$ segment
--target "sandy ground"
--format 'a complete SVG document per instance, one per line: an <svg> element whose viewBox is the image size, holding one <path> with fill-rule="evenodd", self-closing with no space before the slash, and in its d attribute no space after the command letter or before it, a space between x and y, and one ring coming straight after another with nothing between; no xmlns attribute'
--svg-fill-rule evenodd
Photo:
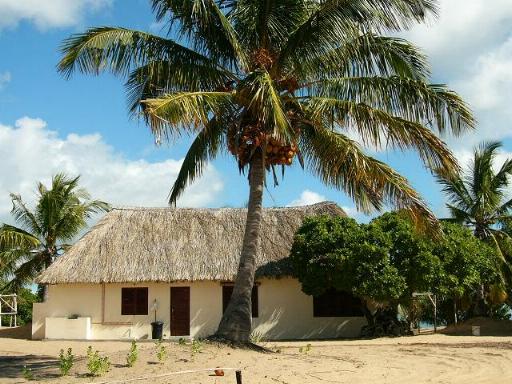
<svg viewBox="0 0 512 384"><path fill-rule="evenodd" d="M125 342L34 341L4 338L0 338L0 383L21 383L26 382L21 373L23 365L32 368L36 382L95 384L109 382L122 383L137 377L163 375L171 372L219 367L242 369L243 384L260 383L286 384L305 383L451 383L503 383L512 381L512 337L490 337L452 336L436 334L402 338L388 338L372 340L326 341L311 342L310 350L305 353L307 342L293 342L265 343L267 347L279 352L267 353L234 349L203 343L200 352L193 355L191 345L179 345L175 342L167 343L169 355L164 364L157 364L154 344L149 342L140 343L139 359L133 368L127 367L125 358L130 344ZM129 382L138 383L203 383L220 384L236 383L234 371L226 371L225 377L215 377L211 371L194 372ZM88 377L84 354L90 344L113 362L110 372L99 378ZM78 359L69 376L59 378L57 357L60 349L72 347Z"/></svg>

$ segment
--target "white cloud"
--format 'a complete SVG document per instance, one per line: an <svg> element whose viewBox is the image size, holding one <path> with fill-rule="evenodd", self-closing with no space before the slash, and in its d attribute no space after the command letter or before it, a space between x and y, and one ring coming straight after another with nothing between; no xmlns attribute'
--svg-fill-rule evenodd
<svg viewBox="0 0 512 384"><path fill-rule="evenodd" d="M11 81L12 77L10 71L0 72L0 90L5 87L5 85L9 83Z"/></svg>
<svg viewBox="0 0 512 384"><path fill-rule="evenodd" d="M418 25L405 35L428 52L435 67L451 73L457 73L464 70L465 66L472 63L481 53L499 46L511 33L510 26L512 22L512 6L510 0L459 0L440 0L440 18L426 25Z"/></svg>
<svg viewBox="0 0 512 384"><path fill-rule="evenodd" d="M291 207L296 206L302 206L314 204L325 201L328 199L326 197L310 190L306 189L301 194L299 198L294 200L289 204L287 206Z"/></svg>
<svg viewBox="0 0 512 384"><path fill-rule="evenodd" d="M470 100L473 106L479 110L483 111L497 109L509 110L512 96L512 36L505 43L496 49L488 53L482 55L477 59L470 72L470 77L465 81L458 85Z"/></svg>
<svg viewBox="0 0 512 384"><path fill-rule="evenodd" d="M434 69L435 81L445 82L462 95L474 111L478 122L477 130L460 138L446 138L449 143L456 151L471 150L473 146L484 140L500 140L512 137L512 128L510 124L512 113L509 104L512 94L512 0L492 0L492 6L488 0L440 0L441 12L439 20L435 21L428 26L420 25L405 33L406 37L426 50Z"/></svg>
<svg viewBox="0 0 512 384"><path fill-rule="evenodd" d="M110 6L113 0L0 0L0 30L7 27L15 27L22 21L28 21L33 22L39 29L47 29L53 27L66 27L75 25L81 22L86 13L96 12L106 7Z"/></svg>
<svg viewBox="0 0 512 384"><path fill-rule="evenodd" d="M103 141L99 134L85 135L71 134L64 138L60 138L57 133L48 129L44 120L25 117L16 121L15 126L0 125L0 156L3 170L0 174L0 222L9 220L10 203L9 192L19 193L26 201L33 202L36 182L50 183L51 176L58 172L64 172L70 175L81 175L81 183L91 194L95 198L104 200L116 205L143 206L166 206L168 192L179 171L181 160L168 160L160 162L150 162L143 160L128 160ZM220 176L213 166L209 166L201 179L189 187L177 204L181 206L208 206L224 187Z"/></svg>

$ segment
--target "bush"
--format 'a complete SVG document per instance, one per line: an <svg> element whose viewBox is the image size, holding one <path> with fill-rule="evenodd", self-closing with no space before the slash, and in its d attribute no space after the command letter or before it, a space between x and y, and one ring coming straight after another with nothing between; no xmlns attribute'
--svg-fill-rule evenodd
<svg viewBox="0 0 512 384"><path fill-rule="evenodd" d="M193 357L196 354L201 352L202 346L202 342L199 340L195 340L195 338L192 342L191 347L191 353Z"/></svg>
<svg viewBox="0 0 512 384"><path fill-rule="evenodd" d="M162 340L158 340L156 343L156 355L159 362L162 363L167 359L167 350L165 345L163 345Z"/></svg>
<svg viewBox="0 0 512 384"><path fill-rule="evenodd" d="M72 349L68 348L67 352L65 355L63 349L60 350L59 359L59 367L61 375L64 376L68 375L69 372L73 366L74 362L74 357L72 353Z"/></svg>
<svg viewBox="0 0 512 384"><path fill-rule="evenodd" d="M137 360L138 356L138 352L137 345L135 340L134 339L131 343L131 347L129 353L128 353L126 358L127 364L130 367L132 367L135 363Z"/></svg>
<svg viewBox="0 0 512 384"><path fill-rule="evenodd" d="M22 369L22 374L25 379L30 381L35 379L31 368L28 368L25 364Z"/></svg>
<svg viewBox="0 0 512 384"><path fill-rule="evenodd" d="M91 376L100 376L105 373L109 371L110 367L110 362L107 356L103 357L99 356L98 350L93 352L92 346L89 346L87 350L87 359L88 357L87 367Z"/></svg>

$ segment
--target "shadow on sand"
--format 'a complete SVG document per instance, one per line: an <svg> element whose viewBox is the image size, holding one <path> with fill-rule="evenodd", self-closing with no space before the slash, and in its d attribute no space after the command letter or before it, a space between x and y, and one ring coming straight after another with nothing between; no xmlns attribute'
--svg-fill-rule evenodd
<svg viewBox="0 0 512 384"><path fill-rule="evenodd" d="M52 357L32 355L20 355L16 356L0 356L0 378L23 378L23 367L25 366L33 372L37 379L47 379L59 377L58 370L58 360Z"/></svg>

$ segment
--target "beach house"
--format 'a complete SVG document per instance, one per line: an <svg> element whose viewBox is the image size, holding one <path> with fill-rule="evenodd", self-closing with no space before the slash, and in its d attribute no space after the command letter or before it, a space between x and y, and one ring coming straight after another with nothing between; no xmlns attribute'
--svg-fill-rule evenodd
<svg viewBox="0 0 512 384"><path fill-rule="evenodd" d="M230 297L237 268L245 225L246 209L230 208L208 209L158 208L116 208L109 212L83 237L39 276L38 282L49 286L46 302L34 304L32 331L33 339L102 339L151 338L151 322L156 320L164 323L164 338L179 337L204 337L214 333ZM256 281L252 297L253 332L256 336L271 339L294 339L352 337L357 336L365 321L360 309L358 300L345 292L330 292L320 297L312 297L302 293L299 281L294 278L288 258L295 232L306 216L321 215L345 215L344 211L334 203L326 202L308 206L264 209L262 239L257 259Z"/></svg>

